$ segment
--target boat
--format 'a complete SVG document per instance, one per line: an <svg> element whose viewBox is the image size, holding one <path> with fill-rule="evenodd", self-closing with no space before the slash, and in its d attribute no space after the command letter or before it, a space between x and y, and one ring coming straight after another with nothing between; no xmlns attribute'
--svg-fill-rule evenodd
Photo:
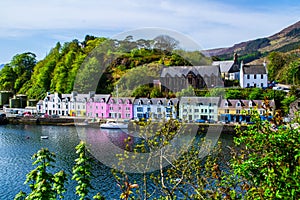
<svg viewBox="0 0 300 200"><path fill-rule="evenodd" d="M118 121L119 117L119 113L117 113L116 121L108 121L105 123L100 125L100 128L105 129L127 129L128 127L128 123L120 122ZM119 102L118 99L119 101L118 94L118 84L116 87L117 98L117 102Z"/></svg>
<svg viewBox="0 0 300 200"><path fill-rule="evenodd" d="M100 128L107 129L126 129L128 128L128 124L124 123L111 121L107 121L106 123L100 125Z"/></svg>
<svg viewBox="0 0 300 200"><path fill-rule="evenodd" d="M39 138L44 139L48 139L50 137L46 136L42 136Z"/></svg>

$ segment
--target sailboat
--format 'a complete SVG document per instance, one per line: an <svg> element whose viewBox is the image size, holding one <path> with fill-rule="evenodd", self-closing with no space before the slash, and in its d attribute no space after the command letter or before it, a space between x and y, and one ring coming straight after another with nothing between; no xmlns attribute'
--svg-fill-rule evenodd
<svg viewBox="0 0 300 200"><path fill-rule="evenodd" d="M105 129L126 129L128 128L128 124L126 123L120 122L118 121L119 117L119 111L117 111L117 114L116 121L108 121L105 123L100 125L100 128ZM118 84L116 87L117 99L117 103L119 103L118 90ZM118 108L117 110L119 110L119 105Z"/></svg>

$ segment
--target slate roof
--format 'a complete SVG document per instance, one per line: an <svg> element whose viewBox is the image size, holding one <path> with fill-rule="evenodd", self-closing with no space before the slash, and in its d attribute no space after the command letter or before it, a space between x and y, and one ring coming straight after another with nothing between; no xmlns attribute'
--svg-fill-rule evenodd
<svg viewBox="0 0 300 200"><path fill-rule="evenodd" d="M186 76L191 72L195 74L196 75L200 74L203 78L205 76L209 76L209 77L213 75L217 77L221 76L220 75L220 70L219 66L213 65L209 66L179 66L173 67L175 66L169 67L167 67L163 68L161 75L161 77L166 77L167 73L168 74L172 77L179 77Z"/></svg>
<svg viewBox="0 0 300 200"><path fill-rule="evenodd" d="M156 105L160 103L158 102L161 102L161 105L167 105L170 100L172 103L172 105L174 105L178 104L179 101L178 98L173 98L169 99L165 98L136 98L134 101L134 105L138 105L141 100L141 102L143 105L147 105L149 101L150 101L152 105Z"/></svg>
<svg viewBox="0 0 300 200"><path fill-rule="evenodd" d="M267 74L266 67L263 65L243 65L243 70L244 74Z"/></svg>
<svg viewBox="0 0 300 200"><path fill-rule="evenodd" d="M96 94L93 98L94 102L101 102L102 99L104 99L105 104L108 100L110 96L109 94Z"/></svg>
<svg viewBox="0 0 300 200"><path fill-rule="evenodd" d="M214 104L218 106L220 101L220 97L182 97L180 100L180 104L187 104L194 105L202 103L204 105L209 105L211 102L212 106Z"/></svg>
<svg viewBox="0 0 300 200"><path fill-rule="evenodd" d="M118 97L118 99L121 104L125 104L127 100L128 101L129 100L132 104L134 100L134 97ZM117 97L110 97L109 101L111 101L112 99L113 103L115 103L117 102Z"/></svg>
<svg viewBox="0 0 300 200"><path fill-rule="evenodd" d="M239 71L239 67L238 64L235 63L234 60L230 60L228 61L215 61L211 64L214 65L219 65L220 67L221 74L222 73L230 73L237 72Z"/></svg>
<svg viewBox="0 0 300 200"><path fill-rule="evenodd" d="M263 106L264 100L249 100L231 99L222 99L219 107L224 109L229 108L244 108L242 109L256 108L261 109L259 108L264 108ZM274 100L269 100L269 104L273 109L275 106L275 104ZM239 101L241 104L241 106L240 107L236 105ZM228 104L228 106L225 106L226 101ZM252 108L250 105L249 107L251 101L252 103Z"/></svg>

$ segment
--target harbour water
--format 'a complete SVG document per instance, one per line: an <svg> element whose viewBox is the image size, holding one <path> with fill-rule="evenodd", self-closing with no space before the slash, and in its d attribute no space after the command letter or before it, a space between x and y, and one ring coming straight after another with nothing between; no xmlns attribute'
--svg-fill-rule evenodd
<svg viewBox="0 0 300 200"><path fill-rule="evenodd" d="M61 170L65 170L68 174L69 181L67 187L67 191L65 194L65 199L79 199L75 194L76 182L71 180L72 172L72 167L77 156L74 149L79 142L83 132L89 135L89 137L103 144L109 142L107 135L110 131L102 131L99 129L83 127L46 126L26 125L5 125L0 127L0 199L13 199L16 194L21 190L25 192L29 192L28 186L23 184L26 179L26 174L34 168L32 165L32 155L42 148L47 148L56 154L56 160L54 172ZM121 192L112 174L110 168L100 162L95 160L92 171L94 175L92 182L94 189L90 192L90 196L92 196L99 192L108 199L118 199ZM221 135L222 142L228 143L232 143L232 137L227 135ZM120 133L120 137L114 137L115 142L121 146L124 139ZM142 178L138 175L134 175L134 179L138 181ZM48 139L41 139L41 136L48 136ZM115 130L113 134L116 134Z"/></svg>

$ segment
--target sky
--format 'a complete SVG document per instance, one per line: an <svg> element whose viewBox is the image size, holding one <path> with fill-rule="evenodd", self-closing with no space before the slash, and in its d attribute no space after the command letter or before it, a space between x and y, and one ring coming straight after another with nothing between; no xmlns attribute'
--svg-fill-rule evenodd
<svg viewBox="0 0 300 200"><path fill-rule="evenodd" d="M300 0L294 0L188 0L92 0L5 0L1 0L0 5L0 64L9 63L14 55L26 52L32 52L36 54L38 60L43 59L46 55L57 42L65 43L76 39L83 42L85 35L111 38L120 33L136 29L153 27L172 30L184 34L202 47L198 50L228 47L240 42L269 36L300 20Z"/></svg>

